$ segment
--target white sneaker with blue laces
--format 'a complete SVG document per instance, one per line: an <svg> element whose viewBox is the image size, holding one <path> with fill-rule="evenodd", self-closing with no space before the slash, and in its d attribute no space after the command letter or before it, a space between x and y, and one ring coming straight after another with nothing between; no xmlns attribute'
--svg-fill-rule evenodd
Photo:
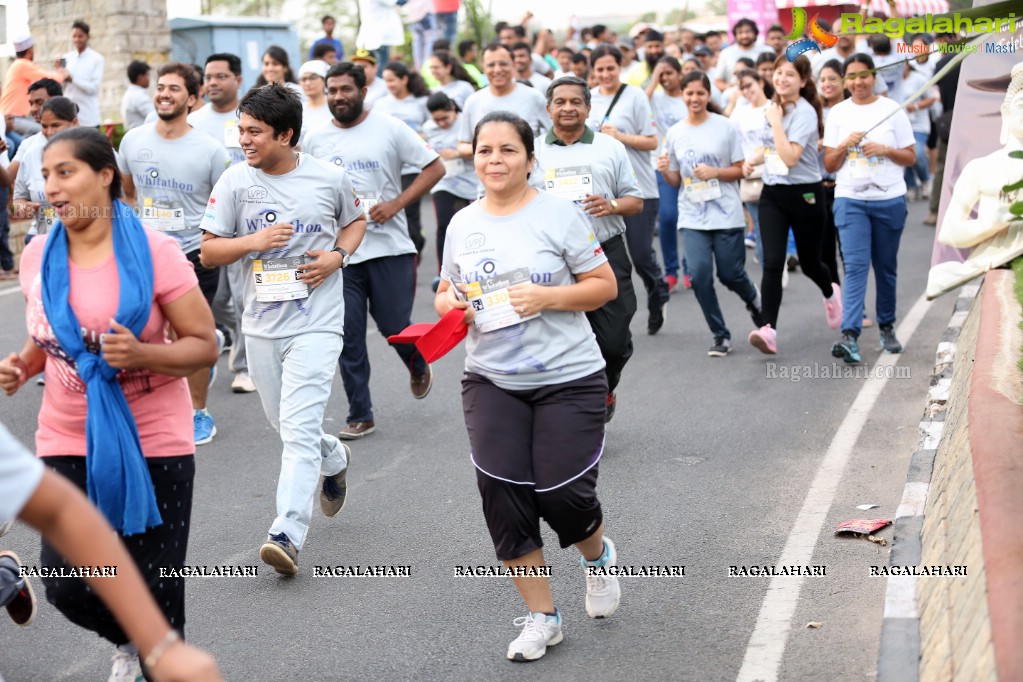
<svg viewBox="0 0 1023 682"><path fill-rule="evenodd" d="M545 655L548 646L556 645L563 640L561 615L556 609L554 617L540 612L530 613L526 616L517 618L513 621L514 625L523 627L519 636L509 644L507 655L508 660L521 662L537 660Z"/></svg>
<svg viewBox="0 0 1023 682"><path fill-rule="evenodd" d="M604 547L604 552L598 560L591 562L580 556L580 562L586 571L586 592L585 603L587 614L592 618L605 618L613 614L620 604L621 592L619 581L616 575L609 575L599 569L614 568L617 564L617 555L614 543L606 535L603 539Z"/></svg>

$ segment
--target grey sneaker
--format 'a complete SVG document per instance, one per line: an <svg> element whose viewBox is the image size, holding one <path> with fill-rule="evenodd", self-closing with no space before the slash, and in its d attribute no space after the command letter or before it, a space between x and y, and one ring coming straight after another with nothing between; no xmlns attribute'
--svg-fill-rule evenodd
<svg viewBox="0 0 1023 682"><path fill-rule="evenodd" d="M850 333L844 333L842 339L834 344L831 352L833 357L840 358L847 364L858 364L862 361L857 342L857 338Z"/></svg>
<svg viewBox="0 0 1023 682"><path fill-rule="evenodd" d="M330 477L320 476L320 503L321 511L328 517L333 517L343 509L347 498L347 488L346 475L351 462L352 452L347 445L342 444L346 455L346 467L340 472Z"/></svg>
<svg viewBox="0 0 1023 682"><path fill-rule="evenodd" d="M268 535L268 540L260 547L260 559L273 568L278 573L284 575L294 575L299 571L297 562L298 551L285 533Z"/></svg>
<svg viewBox="0 0 1023 682"><path fill-rule="evenodd" d="M724 357L730 352L731 348L730 338L725 337L714 337L713 344L709 349L707 354L711 357Z"/></svg>
<svg viewBox="0 0 1023 682"><path fill-rule="evenodd" d="M896 354L903 352L903 345L899 342L891 325L880 325L880 340L882 349L889 353Z"/></svg>

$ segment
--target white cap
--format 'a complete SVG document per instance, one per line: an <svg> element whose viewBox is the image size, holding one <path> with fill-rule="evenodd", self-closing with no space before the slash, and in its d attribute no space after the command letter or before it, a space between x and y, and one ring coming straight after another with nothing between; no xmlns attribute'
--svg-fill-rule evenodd
<svg viewBox="0 0 1023 682"><path fill-rule="evenodd" d="M14 39L13 44L15 52L21 52L31 48L34 44L32 37L28 34L22 34Z"/></svg>
<svg viewBox="0 0 1023 682"><path fill-rule="evenodd" d="M311 60L302 64L299 70L299 77L307 73L313 74L322 78L325 80L329 66L325 61L319 60Z"/></svg>

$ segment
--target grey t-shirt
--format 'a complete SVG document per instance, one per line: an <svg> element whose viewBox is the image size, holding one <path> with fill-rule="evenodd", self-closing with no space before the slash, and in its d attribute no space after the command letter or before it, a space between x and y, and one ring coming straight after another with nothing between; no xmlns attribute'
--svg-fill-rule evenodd
<svg viewBox="0 0 1023 682"><path fill-rule="evenodd" d="M501 97L495 96L489 87L480 90L469 97L466 101L463 113L459 118L459 141L472 142L475 127L484 116L495 111L507 111L515 114L527 121L535 135L539 135L551 127L551 122L546 109L546 101L544 96L534 89L528 86L516 83L515 87L508 95Z"/></svg>
<svg viewBox="0 0 1023 682"><path fill-rule="evenodd" d="M495 216L486 213L478 202L457 213L448 226L441 277L453 283L488 282L518 270L527 269L531 282L547 286L560 286L574 284L574 275L592 271L607 261L585 215L573 203L539 192L526 206L513 215ZM583 312L544 310L540 316L488 332L481 332L471 322L466 348L465 371L482 375L505 390L526 390L576 380L601 370L605 364L586 316Z"/></svg>
<svg viewBox="0 0 1023 682"><path fill-rule="evenodd" d="M368 212L376 202L394 200L402 191L401 176L404 163L420 170L439 157L425 141L397 118L373 110L363 122L352 128L342 128L332 124L311 133L305 144L305 151L324 161L345 168L367 214L367 232L359 249L351 258L351 263L360 263L374 258L417 253L408 232L405 211L400 211L382 226L369 220Z"/></svg>
<svg viewBox="0 0 1023 682"><path fill-rule="evenodd" d="M340 230L361 216L362 208L347 174L342 168L321 161L306 154L299 154L299 167L283 175L269 175L247 164L237 164L226 171L216 185L205 209L201 229L217 236L230 238L253 233L274 224L291 223L296 229L285 248L251 253L242 258L245 306L241 329L246 336L268 339L284 338L307 332L326 332L343 333L344 308L341 271L335 272L304 298L271 302L256 301L255 260L303 257L308 250L329 250L335 247Z"/></svg>
<svg viewBox="0 0 1023 682"><path fill-rule="evenodd" d="M803 146L802 152L795 166L788 169L788 175L776 174L771 171L780 169L780 159L774 162L766 158L763 177L765 184L772 185L791 185L818 182L822 180L817 153L818 133L818 122L816 110L807 100L799 96L794 107L790 109L783 115L782 124L789 141ZM768 146L765 150L765 157L769 154L777 154L774 145L774 136L769 123L766 123L765 141Z"/></svg>
<svg viewBox="0 0 1023 682"><path fill-rule="evenodd" d="M57 219L54 210L47 200L45 193L45 179L42 175L42 159L45 142L45 137L42 143L34 142L28 152L22 157L15 184L13 198L39 203L40 207L34 215L28 234L33 235L47 234L55 223ZM33 140L34 136L27 139Z"/></svg>
<svg viewBox="0 0 1023 682"><path fill-rule="evenodd" d="M631 135L656 135L657 131L650 103L644 92L638 87L626 85L607 122L623 133ZM659 196L655 174L655 158L650 151L642 151L627 146L626 149L639 182L639 186L644 199L653 199ZM605 122L606 113L615 95L601 95L598 88L592 88L591 93L591 112L586 124L597 132Z"/></svg>
<svg viewBox="0 0 1023 682"><path fill-rule="evenodd" d="M431 193L445 191L463 199L474 200L477 196L477 185L478 181L471 159L442 159L446 172L445 176L432 188ZM424 137L433 150L449 149L456 150L458 142L458 120L454 121L447 129L443 129L434 122L431 117L425 124L423 130Z"/></svg>
<svg viewBox="0 0 1023 682"><path fill-rule="evenodd" d="M426 107L427 97L418 97L408 96L400 100L389 93L387 95L379 99L374 106L374 111L392 116L403 122L418 134L422 134L423 125L431 118ZM421 169L411 164L405 163L402 169L402 175L418 174Z"/></svg>
<svg viewBox="0 0 1023 682"><path fill-rule="evenodd" d="M0 525L17 518L38 487L44 472L44 465L13 437L4 426L0 423Z"/></svg>
<svg viewBox="0 0 1023 682"><path fill-rule="evenodd" d="M121 142L119 165L121 172L130 174L135 186L140 217L144 225L166 232L174 237L186 254L199 248L201 237L199 226L213 188L223 173L231 164L231 158L223 144L193 128L180 138L168 141L158 134L155 123L142 126L127 132Z"/></svg>
<svg viewBox="0 0 1023 682"><path fill-rule="evenodd" d="M655 156L659 155L661 150L663 150L664 140L668 130L676 123L687 118L688 110L682 97L671 97L662 89L657 89L650 101L653 114L655 119L659 146Z"/></svg>
<svg viewBox="0 0 1023 682"><path fill-rule="evenodd" d="M219 141L229 152L233 164L244 162L245 158L239 142L238 119L235 111L218 112L208 103L198 110L188 115L188 122L196 129Z"/></svg>
<svg viewBox="0 0 1023 682"><path fill-rule="evenodd" d="M741 228L746 226L738 189L738 182L715 181L707 182L708 187L716 184L721 196L703 201L694 200L694 195L699 194L698 185L705 183L693 177L693 170L700 162L720 169L744 160L740 136L730 121L723 116L711 113L706 121L695 127L684 121L679 122L668 131L665 144L669 159L669 169L681 172L682 178L678 201L679 211L678 228L708 230Z"/></svg>
<svg viewBox="0 0 1023 682"><path fill-rule="evenodd" d="M445 85L440 86L436 91L444 92L448 97L458 104L459 108L464 109L465 102L470 96L476 92L472 85L465 81L456 79Z"/></svg>
<svg viewBox="0 0 1023 682"><path fill-rule="evenodd" d="M546 136L539 137L534 141L536 164L530 178L532 185L567 199L575 199L574 193L598 194L610 199L626 196L642 197L638 182L624 144L607 135L595 132L591 143L580 140L568 146L546 142ZM601 244L626 231L623 216L615 214L605 217L593 218L587 214L594 232Z"/></svg>

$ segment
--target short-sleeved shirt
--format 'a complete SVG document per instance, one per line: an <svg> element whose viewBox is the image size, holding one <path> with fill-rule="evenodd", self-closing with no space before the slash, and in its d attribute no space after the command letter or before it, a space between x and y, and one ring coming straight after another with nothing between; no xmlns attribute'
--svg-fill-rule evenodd
<svg viewBox="0 0 1023 682"><path fill-rule="evenodd" d="M223 144L193 128L180 138L168 140L158 134L155 123L144 125L127 132L121 142L119 167L122 173L130 173L135 186L140 218L144 224L164 230L176 239L183 252L189 253L198 249L201 239L199 228L207 202L214 186L226 168L231 165L231 158ZM151 219L158 212L161 217L159 223Z"/></svg>
<svg viewBox="0 0 1023 682"><path fill-rule="evenodd" d="M44 68L25 58L16 58L10 65L3 77L3 87L0 96L0 110L6 115L11 115L17 117L28 117L30 110L28 88L32 83L44 78L54 79L59 82L60 78L54 71Z"/></svg>
<svg viewBox="0 0 1023 682"><path fill-rule="evenodd" d="M227 150L230 155L232 164L245 162L245 156L240 146L239 127L239 122L236 110L221 112L216 111L212 104L208 103L201 108L188 115L188 122L197 130L208 135L222 144ZM303 129L306 121L303 118Z"/></svg>
<svg viewBox="0 0 1023 682"><path fill-rule="evenodd" d="M48 140L40 132L24 138L15 155L13 161L17 161L23 164L26 157L32 153L33 148L37 145L44 148Z"/></svg>
<svg viewBox="0 0 1023 682"><path fill-rule="evenodd" d="M377 112L393 116L407 125L416 133L421 135L423 126L431 117L426 107L427 97L417 97L409 96L399 99L388 93L376 102L374 107ZM402 175L418 174L421 169L411 164L403 164Z"/></svg>
<svg viewBox="0 0 1023 682"><path fill-rule="evenodd" d="M43 463L36 458L0 424L0 525L17 518L38 487L44 472Z"/></svg>
<svg viewBox="0 0 1023 682"><path fill-rule="evenodd" d="M26 326L33 341L46 353L45 384L36 435L36 451L39 456L67 455L84 456L86 452L86 388L75 366L55 338L42 302L42 283L40 272L47 235L33 239L22 254L20 277L21 288L26 297ZM189 455L195 452L191 399L185 379L155 373L147 369L120 370L118 379L135 419L144 456L148 458ZM70 305L82 327L85 346L91 352L99 354L103 335L110 330L110 319L116 317L119 298L119 278L115 256L92 268L79 267L69 261ZM146 229L153 265L153 301L148 321L138 338L142 343L169 344L167 319L160 308L179 299L198 285L193 267L172 239L154 230Z"/></svg>
<svg viewBox="0 0 1023 682"><path fill-rule="evenodd" d="M534 71L527 79L534 89L546 97L546 93L547 89L553 81L548 77Z"/></svg>
<svg viewBox="0 0 1023 682"><path fill-rule="evenodd" d="M692 170L701 163L718 168L725 168L744 159L741 142L738 132L729 120L721 115L710 113L702 124L694 126L683 120L671 128L666 137L666 145L669 158L669 169L681 173L683 183L678 200L679 213L678 228L707 230L740 228L746 225L739 194L737 181L717 181L722 196L706 201L693 201L685 187L687 177L696 182Z"/></svg>
<svg viewBox="0 0 1023 682"><path fill-rule="evenodd" d="M463 199L474 200L477 196L477 189L478 179L473 166L472 160L458 159L442 159L446 172L444 177L432 188L431 193L445 191ZM424 137L432 149L437 150L449 149L457 150L458 140L458 122L457 118L447 129L440 128L431 118L425 124L423 130Z"/></svg>
<svg viewBox="0 0 1023 682"><path fill-rule="evenodd" d="M766 120L765 113L771 101L767 101L764 105L758 107L748 106L735 108L730 116L730 120L739 132L742 144L745 159L751 159L763 153L765 147L772 143L773 139L769 125Z"/></svg>
<svg viewBox="0 0 1023 682"><path fill-rule="evenodd" d="M658 138L658 151L654 154L658 156L663 148L664 140L668 130L676 123L687 118L688 110L682 97L671 97L662 89L657 89L650 100L653 114L655 119ZM644 66L646 62L641 62Z"/></svg>
<svg viewBox="0 0 1023 682"><path fill-rule="evenodd" d="M551 127L551 122L547 112L545 96L529 86L516 83L511 92L504 96L495 96L489 87L479 90L468 98L460 118L459 141L472 142L475 127L484 116L495 111L505 111L513 113L527 121L535 135L539 135Z"/></svg>
<svg viewBox="0 0 1023 682"><path fill-rule="evenodd" d="M717 77L729 83L734 76L736 64L741 57L747 57L755 63L757 59L761 54L768 53L774 53L773 49L766 45L755 44L748 49L744 49L737 42L721 50L718 58L716 67L717 71Z"/></svg>
<svg viewBox="0 0 1023 682"><path fill-rule="evenodd" d="M897 149L914 146L915 140L909 119L898 103L887 97L877 97L872 103L859 105L850 98L838 103L831 109L826 123L823 141L825 147L836 148L854 132L868 131L883 120L888 118L868 134L866 140ZM846 159L836 173L836 198L853 198L863 200L885 200L905 195L906 191L903 168L885 157L870 157L867 162L862 161L863 156L862 147L853 147L848 150ZM862 167L865 162L870 172L855 170L854 164ZM893 110L900 110L892 115Z"/></svg>
<svg viewBox="0 0 1023 682"><path fill-rule="evenodd" d="M625 145L606 134L595 133L588 128L581 139L567 146L554 136L553 130L534 140L536 164L530 177L531 183L538 188L557 193L558 182L567 179L575 185L579 178L586 180L587 194L601 195L609 199L625 196L641 197L641 191ZM622 216L615 214L604 217L594 218L587 214L592 229L601 243L625 232L626 226Z"/></svg>
<svg viewBox="0 0 1023 682"><path fill-rule="evenodd" d="M638 87L625 85L624 90L606 122L614 126L620 132L631 135L656 135L657 131L650 103L644 92ZM637 178L643 199L653 199L659 196L655 173L655 158L651 151L644 151L625 146ZM586 125L598 132L605 121L606 114L615 95L602 95L597 87L591 90L591 110Z"/></svg>
<svg viewBox="0 0 1023 682"><path fill-rule="evenodd" d="M122 98L121 109L121 114L125 130L129 130L143 125L147 116L155 110L152 98L146 89L134 84L129 84Z"/></svg>
<svg viewBox="0 0 1023 682"><path fill-rule="evenodd" d="M257 302L254 260L298 258L311 250L330 250L335 247L340 230L360 217L363 210L346 172L341 167L324 162L301 152L297 168L282 175L270 175L247 164L237 164L223 174L213 191L206 208L201 227L203 231L225 238L246 236L275 224L290 223L296 229L284 248L251 253L242 258L245 308L242 320L243 335L267 339L280 339L311 332L343 333L344 308L341 271L334 272L306 297L294 300L267 302Z"/></svg>
<svg viewBox="0 0 1023 682"><path fill-rule="evenodd" d="M443 92L458 105L460 109L464 109L465 101L477 91L471 84L462 80L454 79L448 83L434 90Z"/></svg>
<svg viewBox="0 0 1023 682"><path fill-rule="evenodd" d="M376 102L383 97L387 96L389 92L382 78L378 77L373 80L373 82L367 85L367 93L364 102L364 107L368 110L372 109Z"/></svg>
<svg viewBox="0 0 1023 682"><path fill-rule="evenodd" d="M905 103L911 96L926 84L929 78L916 70L911 69L909 74L904 78L900 78L889 96L895 101L901 104ZM931 125L928 108L918 109L912 112L907 112L913 132L929 133ZM925 93L924 98L930 96Z"/></svg>
<svg viewBox="0 0 1023 682"><path fill-rule="evenodd" d="M792 185L818 182L822 180L817 153L817 145L819 137L817 112L806 99L799 97L793 107L788 109L783 115L782 124L789 141L802 146L802 152L795 165L788 169L788 175L771 173L774 166L770 163L765 163L763 179L767 185ZM773 132L768 127L767 153L775 152Z"/></svg>
<svg viewBox="0 0 1023 682"><path fill-rule="evenodd" d="M540 193L513 215L493 216L484 211L478 202L457 213L448 226L441 277L453 283L483 282L527 267L532 283L548 286L565 286L575 282L575 275L590 272L607 261L585 215L574 203L545 193ZM508 390L525 390L572 381L600 371L605 364L585 313L547 309L540 316L503 328L483 333L470 323L466 351L465 371L483 375L499 387Z"/></svg>
<svg viewBox="0 0 1023 682"><path fill-rule="evenodd" d="M372 110L361 123L351 128L341 128L335 125L326 126L310 134L305 146L306 152L326 162L344 168L367 213L375 203L393 200L402 192L401 175L405 164L421 169L438 158L437 153L430 149L426 142L402 122L392 116ZM351 258L352 263L360 263L376 258L416 253L416 248L408 234L406 213L402 210L383 225L368 220L366 234L358 250Z"/></svg>
<svg viewBox="0 0 1023 682"><path fill-rule="evenodd" d="M330 124L333 119L333 116L330 111L329 105L325 104L319 107L310 107L308 102L303 102L302 127L300 138L300 145L304 142L312 132Z"/></svg>
<svg viewBox="0 0 1023 682"><path fill-rule="evenodd" d="M54 210L46 198L45 189L45 179L42 174L42 159L45 146L45 137L42 144L34 143L22 159L15 183L13 198L39 203L40 207L33 217L28 234L33 235L46 234L57 220Z"/></svg>

